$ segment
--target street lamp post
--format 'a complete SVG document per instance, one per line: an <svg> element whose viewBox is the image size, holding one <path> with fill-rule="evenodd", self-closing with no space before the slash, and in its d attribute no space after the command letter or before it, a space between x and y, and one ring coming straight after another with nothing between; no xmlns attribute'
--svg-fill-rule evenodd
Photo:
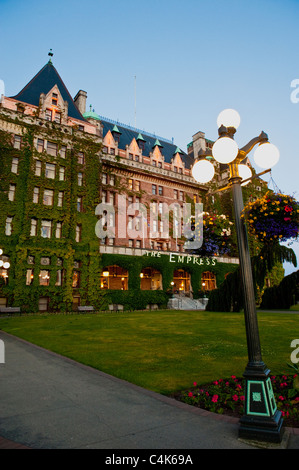
<svg viewBox="0 0 299 470"><path fill-rule="evenodd" d="M281 442L283 433L282 426L283 421L281 413L277 408L270 378L270 371L262 359L255 300L255 296L247 231L245 223L241 216L244 207L243 203L242 186L251 180L246 173L242 179L243 169L242 162L253 148L258 144L254 157L257 164L263 168L270 168L278 161L279 155L277 148L268 142L268 136L263 132L257 137L253 139L243 148L239 149L234 139L235 132L240 123L240 118L237 112L233 110L224 110L217 118L219 138L214 144L211 153L202 154L199 160L193 165L192 172L194 178L199 182L209 182L214 176L214 167L210 160L212 156L219 163L228 164L230 173L229 184L232 192L242 283L244 298L244 310L248 355L248 363L244 372L245 386L245 394L244 415L240 418L239 437L270 442ZM203 159L205 155L209 160Z"/></svg>

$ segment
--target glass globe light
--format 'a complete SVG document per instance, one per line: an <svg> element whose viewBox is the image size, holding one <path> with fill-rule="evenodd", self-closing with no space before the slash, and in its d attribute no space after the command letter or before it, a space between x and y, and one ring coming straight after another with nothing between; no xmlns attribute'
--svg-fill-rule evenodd
<svg viewBox="0 0 299 470"><path fill-rule="evenodd" d="M3 265L4 270L5 269L8 269L10 267L10 263L9 262L5 262Z"/></svg>
<svg viewBox="0 0 299 470"><path fill-rule="evenodd" d="M228 127L226 128L232 127L236 129L239 127L240 123L240 116L238 112L233 109L225 109L218 115L217 122L218 130L222 125L226 127Z"/></svg>
<svg viewBox="0 0 299 470"><path fill-rule="evenodd" d="M255 151L254 156L255 163L260 167L266 169L273 167L278 161L280 156L280 154L278 148L274 145L268 142L262 144L260 144Z"/></svg>
<svg viewBox="0 0 299 470"><path fill-rule="evenodd" d="M238 167L239 176L243 179L241 180L245 180L251 177L252 176L252 172L250 168L247 165L243 164L239 164ZM242 183L241 181L241 185L244 186L251 182L249 181L245 182L247 183Z"/></svg>
<svg viewBox="0 0 299 470"><path fill-rule="evenodd" d="M192 170L192 175L197 182L202 183L206 183L210 181L214 176L215 170L213 164L207 160L199 160L193 165Z"/></svg>
<svg viewBox="0 0 299 470"><path fill-rule="evenodd" d="M217 162L222 163L229 163L233 161L236 157L238 155L238 151L239 151L237 143L232 139L228 137L221 137L213 144L212 151L213 156Z"/></svg>
<svg viewBox="0 0 299 470"><path fill-rule="evenodd" d="M0 251L0 257L3 253L3 250L1 248Z"/></svg>
<svg viewBox="0 0 299 470"><path fill-rule="evenodd" d="M4 266L3 265L3 261L1 259L0 261L0 267Z"/></svg>

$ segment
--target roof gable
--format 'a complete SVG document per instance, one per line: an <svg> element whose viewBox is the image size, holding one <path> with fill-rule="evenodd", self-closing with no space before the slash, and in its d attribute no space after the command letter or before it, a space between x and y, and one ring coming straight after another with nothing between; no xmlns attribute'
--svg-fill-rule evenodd
<svg viewBox="0 0 299 470"><path fill-rule="evenodd" d="M67 101L68 105L68 116L85 122L85 120L81 113L80 113L64 83L53 64L49 61L32 79L17 95L10 97L12 98L35 106L39 106L40 96L43 92L46 96L56 84L64 101Z"/></svg>

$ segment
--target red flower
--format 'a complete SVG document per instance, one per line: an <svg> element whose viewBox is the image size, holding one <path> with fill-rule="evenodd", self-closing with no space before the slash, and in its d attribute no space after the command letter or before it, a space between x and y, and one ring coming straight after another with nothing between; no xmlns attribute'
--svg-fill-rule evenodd
<svg viewBox="0 0 299 470"><path fill-rule="evenodd" d="M218 395L214 395L212 398L212 402L216 403L218 400Z"/></svg>
<svg viewBox="0 0 299 470"><path fill-rule="evenodd" d="M238 401L238 396L237 395L233 395L232 398L234 401Z"/></svg>
<svg viewBox="0 0 299 470"><path fill-rule="evenodd" d="M193 397L193 396L192 392L189 392L188 395L189 397Z"/></svg>

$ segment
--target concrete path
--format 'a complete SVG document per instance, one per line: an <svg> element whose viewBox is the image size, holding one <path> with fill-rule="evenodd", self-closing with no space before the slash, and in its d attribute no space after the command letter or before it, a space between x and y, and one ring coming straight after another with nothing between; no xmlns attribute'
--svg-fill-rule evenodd
<svg viewBox="0 0 299 470"><path fill-rule="evenodd" d="M5 343L5 363L0 365L0 448L19 448L23 446L34 449L176 449L209 449L255 449L256 446L238 439L238 421L201 410L149 391L75 362L16 338L0 331L0 337ZM293 433L287 430L282 444L271 446L277 448L299 449L299 429Z"/></svg>

